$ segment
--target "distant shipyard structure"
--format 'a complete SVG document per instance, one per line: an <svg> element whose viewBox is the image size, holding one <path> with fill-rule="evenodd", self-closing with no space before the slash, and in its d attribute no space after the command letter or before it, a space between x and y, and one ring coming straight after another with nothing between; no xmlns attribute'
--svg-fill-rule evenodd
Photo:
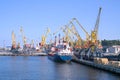
<svg viewBox="0 0 120 80"><path fill-rule="evenodd" d="M120 45L114 45L111 47L107 48L106 52L109 53L115 53L115 54L120 52Z"/></svg>
<svg viewBox="0 0 120 80"><path fill-rule="evenodd" d="M21 26L20 30L22 37L23 43L23 47L20 46L20 43L16 44L17 43L16 40L16 36L13 30L12 33L12 46L10 52L12 52L14 56L15 55L28 55L26 56L33 55L46 55L46 53L43 53L42 50L44 47L46 43L45 44L46 40L46 37L48 33L48 31L45 36L43 34L41 43L38 43L35 49L34 42L32 39L31 43L27 43L27 39L25 35L22 27Z"/></svg>

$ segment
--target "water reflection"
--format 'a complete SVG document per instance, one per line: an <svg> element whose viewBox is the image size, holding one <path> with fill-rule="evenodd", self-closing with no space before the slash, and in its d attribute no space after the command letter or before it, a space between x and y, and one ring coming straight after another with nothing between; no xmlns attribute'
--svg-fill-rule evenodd
<svg viewBox="0 0 120 80"><path fill-rule="evenodd" d="M71 62L72 63L57 63L48 59L47 56L31 56L27 57L19 56L0 56L0 80L119 80L120 77L117 75L96 69L79 64Z"/></svg>

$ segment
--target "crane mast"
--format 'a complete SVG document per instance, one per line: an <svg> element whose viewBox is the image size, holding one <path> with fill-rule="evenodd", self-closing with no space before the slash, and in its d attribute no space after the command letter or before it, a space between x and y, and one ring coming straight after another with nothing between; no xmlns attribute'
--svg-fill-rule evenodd
<svg viewBox="0 0 120 80"><path fill-rule="evenodd" d="M31 46L34 47L34 40L31 40Z"/></svg>
<svg viewBox="0 0 120 80"><path fill-rule="evenodd" d="M62 28L63 31L65 35L64 40L68 42L69 42L70 39L69 39L67 27L65 25L65 28Z"/></svg>
<svg viewBox="0 0 120 80"><path fill-rule="evenodd" d="M57 29L53 34L54 35L62 29L62 27L61 27Z"/></svg>
<svg viewBox="0 0 120 80"><path fill-rule="evenodd" d="M23 44L25 45L27 41L27 40L24 34L23 29L21 26L20 31L22 35Z"/></svg>
<svg viewBox="0 0 120 80"><path fill-rule="evenodd" d="M47 30L45 34L46 35L42 35L42 39L41 44L43 47L46 43L46 39L48 35L49 32L50 34L50 29L48 27Z"/></svg>
<svg viewBox="0 0 120 80"><path fill-rule="evenodd" d="M91 38L92 44L93 42L96 46L98 43L98 31L100 18L101 10L103 8L99 8L99 11L96 22L94 29L91 33Z"/></svg>
<svg viewBox="0 0 120 80"><path fill-rule="evenodd" d="M71 44L72 47L73 45L73 41L71 37L71 32L68 26L66 25L62 27L61 27L55 32L52 34L54 35L61 30L62 30L62 31L64 34L63 41L66 41ZM59 40L61 40L60 37ZM60 34L59 33L59 35L60 35Z"/></svg>
<svg viewBox="0 0 120 80"><path fill-rule="evenodd" d="M13 30L12 32L12 48L16 48L16 36Z"/></svg>
<svg viewBox="0 0 120 80"><path fill-rule="evenodd" d="M96 22L95 26L94 31L96 31L98 35L98 32L99 24L101 11L102 8L100 6L99 11Z"/></svg>
<svg viewBox="0 0 120 80"><path fill-rule="evenodd" d="M69 42L72 47L74 47L74 40L73 42L74 36L73 31L68 27L70 26L65 25L67 32L69 35L68 36Z"/></svg>

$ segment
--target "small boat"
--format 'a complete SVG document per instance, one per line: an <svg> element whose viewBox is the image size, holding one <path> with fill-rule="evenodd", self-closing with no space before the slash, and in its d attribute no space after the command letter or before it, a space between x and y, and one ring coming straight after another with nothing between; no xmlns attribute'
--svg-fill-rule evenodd
<svg viewBox="0 0 120 80"><path fill-rule="evenodd" d="M70 62L72 60L73 54L72 50L71 49L67 44L67 46L65 45L60 45L60 44L56 46L52 46L51 51L48 55L48 58L56 62Z"/></svg>

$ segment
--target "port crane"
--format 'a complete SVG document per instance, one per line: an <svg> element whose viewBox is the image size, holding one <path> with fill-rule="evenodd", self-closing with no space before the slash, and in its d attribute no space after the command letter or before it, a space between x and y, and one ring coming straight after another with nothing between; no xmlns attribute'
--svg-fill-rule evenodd
<svg viewBox="0 0 120 80"><path fill-rule="evenodd" d="M91 47L92 45L91 50L92 53L96 51L97 48L101 48L101 44L98 40L98 31L100 18L101 10L103 8L99 8L99 10L96 22L95 26L93 31L91 31Z"/></svg>
<svg viewBox="0 0 120 80"><path fill-rule="evenodd" d="M69 27L67 25L64 25L64 26L58 28L53 34L54 35L60 31L62 31L64 33L64 37L62 38L62 40L67 42L72 45L71 46L73 46L73 40L72 40L73 38L71 38L72 37L72 35L70 30ZM60 36L59 36L59 43L61 39L60 39ZM55 37L56 40L57 38ZM59 34L60 35L60 34Z"/></svg>
<svg viewBox="0 0 120 80"><path fill-rule="evenodd" d="M77 37L76 43L75 47L80 48L82 44L82 40L77 30L72 22L70 20L69 24L65 25L62 27L61 27L55 32L52 34L54 35L61 30L63 31L64 35L63 41L64 40L71 44L71 46L74 46L74 39L73 41L74 37ZM68 27L71 25L73 27Z"/></svg>
<svg viewBox="0 0 120 80"><path fill-rule="evenodd" d="M71 20L69 24L71 24L71 29L69 29L77 38L75 46L77 48L81 48L82 46L83 41L78 32L75 26Z"/></svg>
<svg viewBox="0 0 120 80"><path fill-rule="evenodd" d="M27 41L27 40L24 34L23 28L21 26L20 31L22 35L23 44L26 45Z"/></svg>
<svg viewBox="0 0 120 80"><path fill-rule="evenodd" d="M47 39L49 32L50 34L50 29L48 27L47 30L44 36L43 34L42 36L41 39L42 37L41 44L39 45L44 46L46 43L46 37Z"/></svg>
<svg viewBox="0 0 120 80"><path fill-rule="evenodd" d="M72 19L71 23L72 21L76 21L76 22L80 27L86 34L86 40L89 41L90 39L90 35L89 34L80 23L76 18L72 18Z"/></svg>
<svg viewBox="0 0 120 80"><path fill-rule="evenodd" d="M64 34L63 41L66 40L64 41L68 41L68 37L67 28L66 26L61 26L63 27L59 27L53 34L53 36L56 34L60 31L62 31ZM57 36L55 36L55 40L57 41ZM59 35L60 35L60 34L59 33Z"/></svg>
<svg viewBox="0 0 120 80"><path fill-rule="evenodd" d="M62 28L62 32L63 31L65 35L64 36L64 41L65 41L69 42L70 40L68 33L68 30L66 25L65 28Z"/></svg>
<svg viewBox="0 0 120 80"><path fill-rule="evenodd" d="M94 29L91 33L91 40L94 45L98 45L98 31L100 18L101 10L103 8L99 8L99 11L96 22Z"/></svg>
<svg viewBox="0 0 120 80"><path fill-rule="evenodd" d="M71 37L72 37L71 32L68 26L66 24L63 29L62 27L62 30L64 34L64 36L63 41L64 41L68 42L72 47L73 45L73 41Z"/></svg>
<svg viewBox="0 0 120 80"><path fill-rule="evenodd" d="M86 40L81 43L85 43L83 45L84 48L88 48L90 46L91 40L91 36L84 28L76 18L72 18L71 22L73 23L75 21L80 27L83 31L84 33L85 31L86 36Z"/></svg>
<svg viewBox="0 0 120 80"><path fill-rule="evenodd" d="M31 40L31 46L34 47L34 40Z"/></svg>
<svg viewBox="0 0 120 80"><path fill-rule="evenodd" d="M66 35L68 39L68 41L73 48L74 46L74 35L71 28L69 26L65 25L66 29L65 27L66 33L63 33L68 35Z"/></svg>
<svg viewBox="0 0 120 80"><path fill-rule="evenodd" d="M64 28L65 27L60 27L52 34L54 35L58 32Z"/></svg>
<svg viewBox="0 0 120 80"><path fill-rule="evenodd" d="M13 30L12 33L12 49L15 49L16 47L16 36Z"/></svg>

